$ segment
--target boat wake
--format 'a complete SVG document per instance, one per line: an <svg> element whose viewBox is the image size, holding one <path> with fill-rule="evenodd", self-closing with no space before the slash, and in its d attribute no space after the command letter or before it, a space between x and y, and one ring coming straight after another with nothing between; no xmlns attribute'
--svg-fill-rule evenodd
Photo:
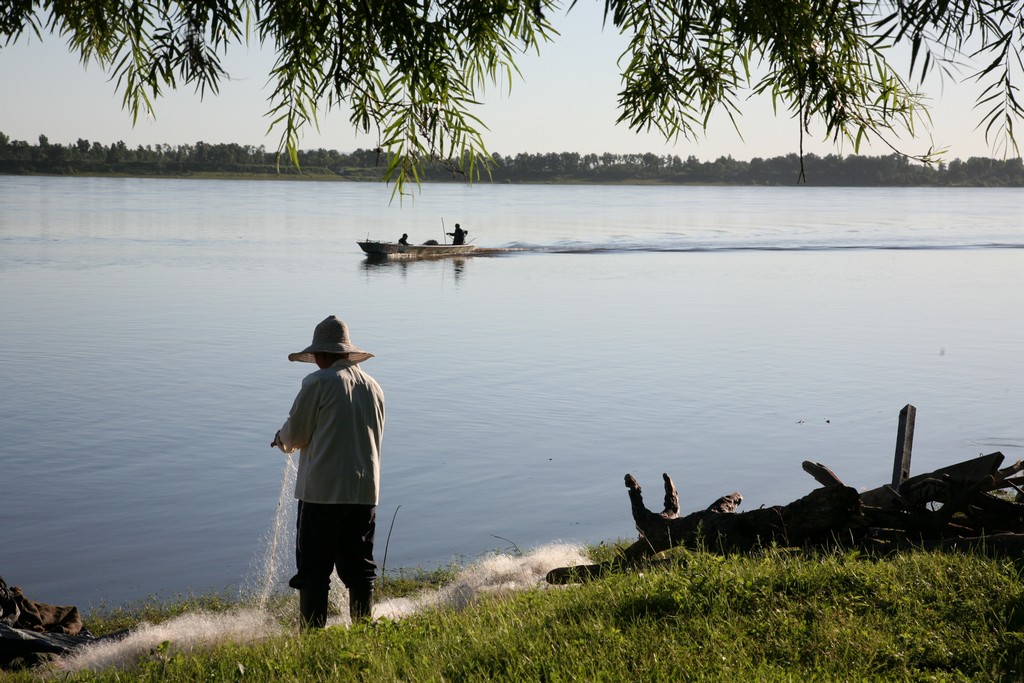
<svg viewBox="0 0 1024 683"><path fill-rule="evenodd" d="M857 242L821 241L793 242L693 241L634 241L623 239L605 243L563 242L548 244L513 243L506 246L477 250L477 255L499 255L521 253L588 254L637 253L778 252L881 251L932 251L1024 249L1024 242L975 242L971 241L940 243L933 241L884 242L880 241Z"/></svg>
<svg viewBox="0 0 1024 683"><path fill-rule="evenodd" d="M971 441L972 444L988 448L1020 449L1024 447L1024 437L991 437L989 438L975 439Z"/></svg>

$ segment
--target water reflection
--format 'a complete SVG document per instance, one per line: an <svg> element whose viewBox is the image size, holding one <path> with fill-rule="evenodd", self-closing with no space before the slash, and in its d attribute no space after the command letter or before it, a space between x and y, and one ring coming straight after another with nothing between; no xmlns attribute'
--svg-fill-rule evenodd
<svg viewBox="0 0 1024 683"><path fill-rule="evenodd" d="M428 258L418 259L410 258L394 259L384 255L369 255L362 261L361 268L368 273L379 273L396 272L404 277L408 275L410 270L434 268L439 268L442 273L448 272L450 266L457 283L466 268L467 257Z"/></svg>
<svg viewBox="0 0 1024 683"><path fill-rule="evenodd" d="M466 260L465 258L453 258L452 262L456 281L458 281L463 271L465 266Z"/></svg>

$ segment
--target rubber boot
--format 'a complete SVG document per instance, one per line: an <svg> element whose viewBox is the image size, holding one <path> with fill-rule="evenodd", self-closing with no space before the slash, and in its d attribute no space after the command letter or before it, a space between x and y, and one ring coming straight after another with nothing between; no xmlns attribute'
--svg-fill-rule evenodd
<svg viewBox="0 0 1024 683"><path fill-rule="evenodd" d="M299 593L300 627L303 630L317 628L322 628L326 625L328 608L328 589L320 589L302 588Z"/></svg>
<svg viewBox="0 0 1024 683"><path fill-rule="evenodd" d="M353 624L361 622L367 622L371 620L372 602L373 589L366 589L350 590L349 597L349 603L350 617Z"/></svg>

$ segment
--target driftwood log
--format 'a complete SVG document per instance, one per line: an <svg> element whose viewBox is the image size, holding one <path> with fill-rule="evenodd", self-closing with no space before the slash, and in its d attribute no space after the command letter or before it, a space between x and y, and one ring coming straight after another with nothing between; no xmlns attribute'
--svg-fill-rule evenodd
<svg viewBox="0 0 1024 683"><path fill-rule="evenodd" d="M630 473L624 477L639 538L610 563L555 568L546 575L549 583L568 583L602 575L608 572L645 564L664 551L677 546L722 553L747 552L770 546L809 548L861 548L881 553L910 548L950 550L986 550L1024 559L1024 462L1000 469L1005 456L998 452L971 459L918 476L909 477L914 408L908 405L901 413L893 483L860 493L848 486L824 464L806 461L802 468L822 486L792 503L740 513L735 512L744 499L738 491L721 497L704 510L680 517L678 492L669 474L663 474L664 506L661 512L650 511L644 503L640 485Z"/></svg>
<svg viewBox="0 0 1024 683"><path fill-rule="evenodd" d="M837 535L850 535L861 527L859 496L855 489L842 485L819 488L804 497L785 506L775 506L742 513L734 512L743 500L738 492L721 497L705 510L678 517L678 492L670 476L664 473L665 507L659 514L648 510L643 501L641 488L632 475L626 474L625 481L631 503L633 516L640 538L611 563L557 568L548 572L547 579L549 583L565 583L600 575L608 571L642 564L664 550L679 546L716 552L742 552L773 544L787 546L821 546L834 545L838 542Z"/></svg>

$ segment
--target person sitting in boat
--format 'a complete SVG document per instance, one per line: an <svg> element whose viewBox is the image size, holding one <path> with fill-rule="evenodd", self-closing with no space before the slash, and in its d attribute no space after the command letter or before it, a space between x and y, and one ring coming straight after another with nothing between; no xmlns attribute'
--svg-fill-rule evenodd
<svg viewBox="0 0 1024 683"><path fill-rule="evenodd" d="M453 237L452 245L463 245L465 242L465 235L468 234L468 230L463 230L457 222L453 233L445 233L448 235Z"/></svg>
<svg viewBox="0 0 1024 683"><path fill-rule="evenodd" d="M403 234L402 236L398 241L399 244L407 246L409 244L408 241L408 235L404 233Z"/></svg>

